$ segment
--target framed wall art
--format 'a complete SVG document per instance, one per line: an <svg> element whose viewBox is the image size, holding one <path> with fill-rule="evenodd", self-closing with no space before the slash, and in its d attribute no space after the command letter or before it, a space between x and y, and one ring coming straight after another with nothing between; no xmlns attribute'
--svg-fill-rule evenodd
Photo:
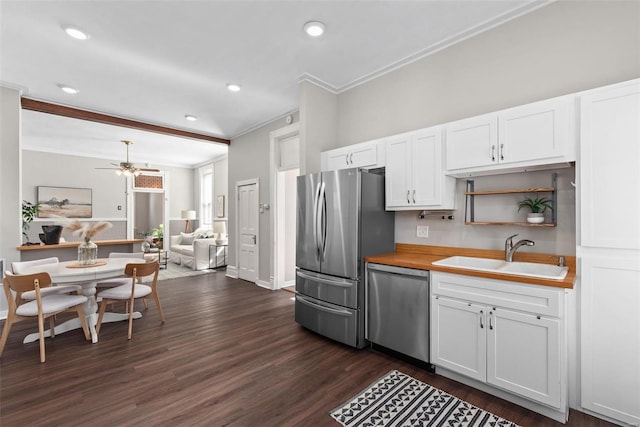
<svg viewBox="0 0 640 427"><path fill-rule="evenodd" d="M216 211L216 215L219 219L220 218L224 217L225 208L224 204L225 200L224 199L224 195L219 195L221 196L217 196Z"/></svg>
<svg viewBox="0 0 640 427"><path fill-rule="evenodd" d="M87 188L54 187L42 186L37 186L37 200L40 205L38 213L38 218L53 218L57 217L72 218L92 218L92 189Z"/></svg>

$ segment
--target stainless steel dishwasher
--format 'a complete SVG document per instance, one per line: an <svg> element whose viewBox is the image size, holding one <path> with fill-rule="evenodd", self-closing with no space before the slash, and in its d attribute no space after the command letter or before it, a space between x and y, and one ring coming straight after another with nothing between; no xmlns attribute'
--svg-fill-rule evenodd
<svg viewBox="0 0 640 427"><path fill-rule="evenodd" d="M366 318L365 331L366 339L373 343L430 364L429 346L429 271L369 263L367 267L366 304Z"/></svg>

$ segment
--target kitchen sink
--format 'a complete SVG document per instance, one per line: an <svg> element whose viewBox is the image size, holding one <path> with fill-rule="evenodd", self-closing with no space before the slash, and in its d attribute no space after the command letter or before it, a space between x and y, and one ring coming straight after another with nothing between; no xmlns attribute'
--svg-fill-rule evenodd
<svg viewBox="0 0 640 427"><path fill-rule="evenodd" d="M523 262L510 262L494 259L459 256L452 256L432 263L436 265L464 269L522 276L548 279L561 280L565 278L568 271L568 267L561 267L556 265L535 263Z"/></svg>

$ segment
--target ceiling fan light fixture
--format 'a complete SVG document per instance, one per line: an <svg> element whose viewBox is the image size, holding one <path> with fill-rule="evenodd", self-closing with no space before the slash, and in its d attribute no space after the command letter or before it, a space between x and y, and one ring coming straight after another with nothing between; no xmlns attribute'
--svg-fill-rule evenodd
<svg viewBox="0 0 640 427"><path fill-rule="evenodd" d="M227 85L227 89L232 92L236 92L240 91L240 86L236 84L230 83L228 84Z"/></svg>
<svg viewBox="0 0 640 427"><path fill-rule="evenodd" d="M303 27L306 34L312 37L319 37L323 35L325 31L325 26L322 22L316 21L310 21L306 23L305 22L304 27Z"/></svg>
<svg viewBox="0 0 640 427"><path fill-rule="evenodd" d="M63 26L63 28L66 34L71 37L78 40L87 40L90 38L89 34L77 27L73 26Z"/></svg>
<svg viewBox="0 0 640 427"><path fill-rule="evenodd" d="M187 115L184 116L186 120L191 121L196 121L198 119L197 116L187 114Z"/></svg>
<svg viewBox="0 0 640 427"><path fill-rule="evenodd" d="M66 93L71 94L75 94L79 93L79 90L70 86L61 84L56 85L63 91Z"/></svg>

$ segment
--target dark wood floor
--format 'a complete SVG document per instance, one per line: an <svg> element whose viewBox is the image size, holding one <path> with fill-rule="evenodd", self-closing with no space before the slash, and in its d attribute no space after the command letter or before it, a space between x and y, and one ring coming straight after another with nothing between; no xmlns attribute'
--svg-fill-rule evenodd
<svg viewBox="0 0 640 427"><path fill-rule="evenodd" d="M35 329L35 323L24 322L14 326L0 364L0 426L155 426L159 425L246 426L338 426L327 413L391 370L396 369L523 426L560 426L556 422L499 399L434 374L388 355L370 349L355 350L320 337L295 325L292 293L282 291L269 291L243 281L226 278L224 272L160 282L159 289L167 322L163 326L152 303L141 319L135 321L132 341L127 340L126 323L104 324L98 344L85 342L79 330L47 340L47 363L39 364L38 342L25 345L21 342L25 334ZM568 426L604 426L609 424L573 411Z"/></svg>

